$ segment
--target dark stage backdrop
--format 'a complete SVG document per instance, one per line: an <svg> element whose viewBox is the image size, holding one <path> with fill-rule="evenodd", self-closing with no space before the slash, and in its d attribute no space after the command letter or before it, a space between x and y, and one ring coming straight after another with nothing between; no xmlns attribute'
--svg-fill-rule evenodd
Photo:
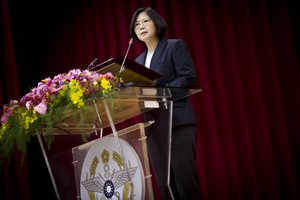
<svg viewBox="0 0 300 200"><path fill-rule="evenodd" d="M25 94L41 80L75 68L85 69L94 58L104 61L108 59L125 53L129 39L128 29L132 13L140 6L151 6L159 12L169 24L168 38L181 38L185 40L194 59L202 92L192 97L198 120L196 149L198 170L204 200L220 199L224 200L247 199L300 199L300 162L300 129L299 38L299 9L293 1L279 0L270 1L260 0L220 1L202 0L169 1L155 0L71 0L59 1L55 0L33 1L1 0L1 54L0 83L1 105L12 99L18 99ZM54 199L53 190L37 141L33 138L26 158L21 168L20 163L20 156L16 150L9 164L5 164L1 170L0 199ZM140 53L142 48L139 44L134 44L129 54L132 59ZM41 191L42 196L38 196L37 190Z"/></svg>

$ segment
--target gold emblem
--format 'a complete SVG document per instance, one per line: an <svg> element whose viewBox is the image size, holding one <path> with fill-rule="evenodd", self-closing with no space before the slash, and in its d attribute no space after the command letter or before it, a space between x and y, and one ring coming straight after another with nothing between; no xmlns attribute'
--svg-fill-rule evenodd
<svg viewBox="0 0 300 200"><path fill-rule="evenodd" d="M101 196L100 199L111 199L114 195L118 199L120 199L120 194L117 190L123 186L122 196L123 196L122 200L133 199L134 195L134 185L131 180L134 176L136 172L138 167L132 167L130 161L128 161L128 173L124 166L123 161L121 155L113 150L112 155L112 160L117 164L119 168L118 170L114 169L110 170L110 153L107 149L103 149L100 155L103 166L104 173L100 173L96 176L97 169L100 160L96 155L90 165L89 172L90 175L86 174L86 180L80 182L88 192L89 200L96 200L96 194L100 192Z"/></svg>

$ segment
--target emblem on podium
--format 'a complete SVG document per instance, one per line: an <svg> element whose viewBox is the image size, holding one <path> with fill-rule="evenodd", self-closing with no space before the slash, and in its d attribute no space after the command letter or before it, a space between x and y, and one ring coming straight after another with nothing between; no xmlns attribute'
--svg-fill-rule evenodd
<svg viewBox="0 0 300 200"><path fill-rule="evenodd" d="M127 165L127 169L125 168L123 160L115 139L116 138L108 136L98 139L88 151L85 157L82 168L80 182L80 191L82 200L113 199L145 199L145 185L143 168L137 154L131 145L125 140L119 137L120 144L124 153Z"/></svg>

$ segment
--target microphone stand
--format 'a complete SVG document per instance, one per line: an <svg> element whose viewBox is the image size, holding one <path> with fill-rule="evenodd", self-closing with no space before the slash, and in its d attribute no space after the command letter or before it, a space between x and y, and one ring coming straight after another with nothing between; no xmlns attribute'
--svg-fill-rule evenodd
<svg viewBox="0 0 300 200"><path fill-rule="evenodd" d="M119 88L122 88L127 87L133 85L133 83L132 82L128 83L123 83L121 80L121 75L125 68L124 64L125 64L126 59L128 55L129 50L133 43L133 38L131 38L129 42L129 43L126 53L124 57L119 71L117 76L116 77L119 82ZM96 65L95 64L97 60L97 58L95 58L89 65L87 68L87 70L91 70L96 67L99 65L94 66Z"/></svg>
<svg viewBox="0 0 300 200"><path fill-rule="evenodd" d="M94 67L96 62L98 59L96 57L89 65L87 68L87 70L92 70L90 69Z"/></svg>
<svg viewBox="0 0 300 200"><path fill-rule="evenodd" d="M129 50L133 43L133 38L131 38L129 42L129 44L125 55L120 68L119 72L117 76L117 78L119 82L119 88L123 88L126 87L133 85L133 83L132 82L128 83L123 83L121 80L121 75L125 68L124 64L125 64L126 59L128 55Z"/></svg>

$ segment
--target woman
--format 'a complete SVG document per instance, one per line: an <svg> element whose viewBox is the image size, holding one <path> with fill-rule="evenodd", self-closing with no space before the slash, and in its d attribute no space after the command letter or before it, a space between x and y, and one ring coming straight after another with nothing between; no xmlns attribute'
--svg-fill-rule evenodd
<svg viewBox="0 0 300 200"><path fill-rule="evenodd" d="M192 59L183 40L175 39L166 39L165 37L168 27L163 18L152 8L147 8L140 8L136 10L132 17L130 27L130 34L133 39L137 40L145 45L145 51L135 59L137 62L157 72L163 76L156 81L156 87L174 87L187 88L197 83L197 77ZM188 98L185 98L174 102L173 106L171 166L171 188L175 199L200 199L199 182L197 177L197 173L195 161L195 153L194 149L195 143L195 119L191 103ZM161 155L161 152L166 152L166 144L164 140L163 130L166 124L164 120L168 114L164 109L159 109L146 114L146 118L154 119L155 123L150 128L147 133L147 140L149 155L162 195L163 199L169 199L170 195L166 181L166 171L162 166L162 162L165 162L165 157Z"/></svg>

